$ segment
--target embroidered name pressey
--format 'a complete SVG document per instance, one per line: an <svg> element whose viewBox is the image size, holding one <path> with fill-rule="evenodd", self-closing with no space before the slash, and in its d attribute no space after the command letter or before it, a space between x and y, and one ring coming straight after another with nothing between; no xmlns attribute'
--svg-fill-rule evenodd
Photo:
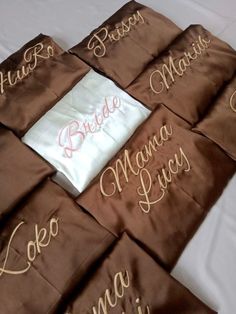
<svg viewBox="0 0 236 314"><path fill-rule="evenodd" d="M110 43L119 41L129 33L135 25L140 24L144 24L144 18L141 13L140 11L137 11L129 17L127 21L124 21L124 20L111 31L109 32L108 28L107 27L103 27L93 34L93 35L89 41L87 47L88 49L93 51L94 56L100 58L105 56L107 49L107 47L105 41L108 39Z"/></svg>
<svg viewBox="0 0 236 314"><path fill-rule="evenodd" d="M148 168L148 163L154 156L154 154L158 154L158 149L164 146L166 142L170 140L173 134L173 129L171 125L164 125L160 128L158 136L154 135L142 148L135 153L135 160L131 162L129 149L125 149L122 158L118 158L115 162L115 166L109 166L103 171L100 177L100 190L102 195L106 197L110 197L117 193L122 193L122 191L129 182L130 176L133 175L139 177L139 185L136 190L138 198L138 203L141 210L145 213L149 213L151 209L151 206L161 201L165 196L169 186L172 182L174 176L178 176L182 172L189 172L191 169L190 162L184 150L181 146L177 148L172 158L168 159L165 166L158 170L157 178L153 178L151 171ZM154 199L150 198L150 195L153 188L153 182L157 182L159 187L159 196ZM112 176L114 180L110 186L107 186L106 181L106 176ZM125 184L121 185L121 179L125 178Z"/></svg>
<svg viewBox="0 0 236 314"><path fill-rule="evenodd" d="M0 264L0 279L4 274L11 275L21 275L29 271L33 263L39 254L44 254L45 248L49 247L52 240L58 235L59 231L59 218L52 218L49 223L49 231L44 227L40 229L37 223L34 227L34 240L29 240L25 249L25 267L20 269L16 265L15 269L8 269L8 262L11 257L11 253L12 245L14 244L14 240L17 236L21 229L23 229L25 222L21 221L15 228L12 233L9 240L6 251L4 261L2 267Z"/></svg>
<svg viewBox="0 0 236 314"><path fill-rule="evenodd" d="M236 113L236 89L230 98L230 107L232 110L232 111Z"/></svg>
<svg viewBox="0 0 236 314"><path fill-rule="evenodd" d="M159 94L165 91L168 91L171 86L174 82L175 84L176 76L182 77L194 61L198 59L202 55L204 54L209 47L211 42L209 39L203 38L199 35L197 40L192 43L191 50L184 51L183 57L178 60L174 60L172 56L169 55L168 62L162 65L160 69L153 71L150 76L150 85L151 89L155 94Z"/></svg>
<svg viewBox="0 0 236 314"><path fill-rule="evenodd" d="M107 288L101 296L95 303L96 305L92 306L92 311L89 311L89 313L94 314L107 314L112 313L112 309L114 309L118 306L121 301L127 297L127 291L132 289L132 284L129 273L126 269L125 271L121 271L116 273L113 277L112 286L111 288ZM144 307L141 304L141 300L138 296L135 301L133 300L135 304L134 306L135 310L135 314L152 314L148 305ZM122 311L121 314L129 314L128 312Z"/></svg>
<svg viewBox="0 0 236 314"><path fill-rule="evenodd" d="M40 60L43 60L51 58L54 54L54 50L52 46L50 45L45 46L43 43L37 43L37 44L25 50L23 57L23 61L24 60L26 64L24 65L15 72L9 71L4 75L2 71L0 71L0 94L3 94L5 91L5 87L9 86L13 86L24 79L25 78L32 72L36 69Z"/></svg>

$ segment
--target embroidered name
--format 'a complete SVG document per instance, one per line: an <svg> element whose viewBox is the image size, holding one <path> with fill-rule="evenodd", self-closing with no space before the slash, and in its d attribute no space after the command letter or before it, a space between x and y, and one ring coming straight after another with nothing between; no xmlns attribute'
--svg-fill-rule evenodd
<svg viewBox="0 0 236 314"><path fill-rule="evenodd" d="M19 69L16 72L8 71L4 77L4 75L2 71L0 71L0 93L3 94L5 90L5 85L15 86L13 85L15 85L29 75L29 73L33 72L34 70L37 66L40 59L48 59L54 55L54 51L53 47L49 45L46 47L44 47L43 43L37 43L37 44L29 48L24 52L23 59L26 63L26 65L24 65Z"/></svg>
<svg viewBox="0 0 236 314"><path fill-rule="evenodd" d="M11 246L16 235L20 228L24 225L24 221L20 222L13 231L10 238L7 246L6 253L2 267L0 267L0 278L4 274L14 275L18 275L26 273L31 267L37 256L42 253L42 248L45 248L49 246L52 239L58 235L59 229L58 218L52 218L49 223L49 231L45 228L39 228L37 224L36 224L34 229L35 239L28 242L26 252L27 259L25 268L16 270L8 269L7 264L9 260Z"/></svg>
<svg viewBox="0 0 236 314"><path fill-rule="evenodd" d="M153 71L150 76L150 86L153 92L157 94L163 93L164 89L169 90L171 84L175 83L175 76L182 77L186 71L188 67L190 67L193 61L197 59L208 49L211 42L210 40L204 39L200 36L196 42L192 43L192 51L184 52L184 56L176 62L171 55L169 58L167 64L163 64L160 69Z"/></svg>
<svg viewBox="0 0 236 314"><path fill-rule="evenodd" d="M125 294L127 290L130 286L130 279L128 271L127 270L123 273L124 272L117 272L113 278L113 288L111 289L106 289L104 294L98 300L97 305L92 307L92 314L109 314L111 309L115 309L118 305L118 301L125 297ZM145 306L145 312L143 312L142 307L140 303L141 299L138 297L135 301L135 305L136 309L135 313L140 314L150 314L150 310L149 306ZM123 310L121 314L127 314Z"/></svg>
<svg viewBox="0 0 236 314"><path fill-rule="evenodd" d="M105 56L106 52L106 46L105 41L108 39L111 43L115 41L116 42L120 40L127 35L136 24L142 24L145 22L143 17L140 11L136 11L133 15L129 17L127 21L123 21L118 25L116 26L114 30L109 33L108 28L104 27L100 29L94 34L93 35L89 41L87 47L90 50L92 50L94 55L99 58Z"/></svg>
<svg viewBox="0 0 236 314"><path fill-rule="evenodd" d="M129 183L130 175L138 176L140 181L140 185L137 189L137 194L143 198L143 199L139 201L139 206L144 213L149 213L152 205L161 201L165 195L169 185L172 183L173 177L178 175L180 171L189 172L191 168L189 160L182 147L179 147L179 151L175 153L173 158L170 158L167 162L167 167L164 167L159 170L156 180L159 185L160 194L158 198L154 200L150 200L150 195L154 181L149 171L145 167L152 158L154 153L158 152L158 148L164 145L164 143L170 139L173 133L172 126L163 125L159 131L159 138L156 134L149 140L148 144L145 144L142 150L138 151L135 156L135 163L133 164L130 159L129 152L126 148L124 152L123 157L123 162L120 158L116 160L114 167L110 166L103 171L100 177L100 191L105 197L109 197L115 194L117 190L120 194L123 189L121 182L121 176L123 176L126 183ZM106 176L114 178L114 182L112 182L109 190L103 186L107 183Z"/></svg>
<svg viewBox="0 0 236 314"><path fill-rule="evenodd" d="M88 134L93 134L99 131L101 126L105 123L105 120L109 118L111 114L113 114L121 105L121 100L118 96L113 96L109 104L108 98L105 98L105 103L102 108L101 112L95 112L92 121L84 121L74 120L60 130L58 136L58 143L60 147L63 147L65 157L72 158L74 152L79 151L82 144Z"/></svg>
<svg viewBox="0 0 236 314"><path fill-rule="evenodd" d="M235 113L236 111L236 89L232 95L231 94L230 103L230 107Z"/></svg>

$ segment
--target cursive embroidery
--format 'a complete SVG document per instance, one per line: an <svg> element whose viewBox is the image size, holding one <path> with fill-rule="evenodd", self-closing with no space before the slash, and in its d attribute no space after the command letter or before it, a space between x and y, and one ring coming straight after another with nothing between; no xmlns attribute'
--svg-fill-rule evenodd
<svg viewBox="0 0 236 314"><path fill-rule="evenodd" d="M129 152L127 149L124 151L123 162L119 157L116 161L114 167L110 166L103 171L100 177L100 191L105 197L109 197L115 194L117 190L120 194L123 189L120 181L122 174L127 184L129 181L129 175L132 174L139 177L140 181L140 185L137 189L137 194L145 198L145 200L139 201L139 206L144 213L149 213L151 206L152 205L162 200L167 190L169 185L172 181L173 176L179 174L180 170L187 172L191 169L189 160L181 146L179 149L179 153L175 153L173 158L169 159L167 163L168 165L167 169L163 167L159 172L157 176L157 180L161 193L158 199L151 201L149 197L149 194L152 188L153 180L149 171L145 167L153 156L154 152L157 152L159 147L163 146L165 142L171 138L173 131L171 126L163 125L159 131L159 138L155 134L149 141L147 145L146 143L142 149L135 154L135 164L131 163ZM110 191L104 189L105 175L114 177L114 182L111 183Z"/></svg>
<svg viewBox="0 0 236 314"><path fill-rule="evenodd" d="M108 314L110 308L114 308L118 305L118 300L123 298L125 294L125 289L126 289L130 286L130 282L129 275L128 271L125 271L124 274L121 272L116 273L113 279L113 291L106 289L104 294L103 296L99 298L97 306L93 306L92 311L93 314Z"/></svg>
<svg viewBox="0 0 236 314"><path fill-rule="evenodd" d="M111 42L118 41L131 31L132 27L139 23L142 24L144 23L144 19L140 11L136 11L133 15L128 18L128 21L122 21L119 26L118 24L110 34L107 27L104 27L100 29L95 33L93 35L89 41L87 47L88 49L93 51L93 54L97 57L104 57L106 53L106 47L105 42L107 38Z"/></svg>
<svg viewBox="0 0 236 314"><path fill-rule="evenodd" d="M236 94L236 89L232 95L231 94L230 102L230 106L233 111L236 112L236 96L235 98Z"/></svg>
<svg viewBox="0 0 236 314"><path fill-rule="evenodd" d="M120 97L114 96L109 104L107 96L105 99L105 103L100 113L95 112L92 121L87 121L82 122L78 120L74 120L60 130L58 136L58 143L60 147L63 147L64 151L65 157L72 158L74 152L78 151L82 144L88 134L92 134L98 131L105 121L112 114L121 106L121 102Z"/></svg>
<svg viewBox="0 0 236 314"><path fill-rule="evenodd" d="M175 75L182 77L186 71L188 67L190 67L192 62L198 58L205 51L209 48L210 40L204 39L200 36L196 42L192 43L192 51L184 52L184 56L176 62L174 61L173 57L170 56L168 60L168 64L163 64L160 70L158 69L152 72L150 76L150 87L154 93L159 94L163 92L165 88L169 90L171 82L174 83L175 81Z"/></svg>
<svg viewBox="0 0 236 314"><path fill-rule="evenodd" d="M57 236L59 231L58 218L51 218L49 225L49 233L45 227L40 229L36 223L34 232L35 234L35 239L28 242L27 247L26 253L27 257L26 268L18 270L13 270L7 269L7 264L9 257L12 242L13 242L14 238L19 230L24 224L23 221L18 224L11 235L8 243L5 257L2 268L0 268L0 278L4 274L15 275L19 275L27 272L31 267L38 254L41 254L41 249L49 246L51 239Z"/></svg>
<svg viewBox="0 0 236 314"><path fill-rule="evenodd" d="M8 85L13 86L15 85L29 75L29 73L33 72L34 70L37 66L40 59L48 59L54 55L54 51L53 47L49 45L45 48L43 44L44 43L37 43L37 44L29 48L24 52L23 59L26 63L26 65L24 65L19 69L16 72L12 73L12 71L8 71L5 77L2 71L0 71L0 93L3 94L5 90L5 84Z"/></svg>

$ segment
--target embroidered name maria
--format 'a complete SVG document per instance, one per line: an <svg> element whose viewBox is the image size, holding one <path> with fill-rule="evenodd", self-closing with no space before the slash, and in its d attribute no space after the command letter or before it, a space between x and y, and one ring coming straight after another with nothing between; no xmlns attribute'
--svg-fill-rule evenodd
<svg viewBox="0 0 236 314"><path fill-rule="evenodd" d="M171 86L171 84L175 83L175 76L181 77L185 74L186 70L190 67L193 61L197 59L209 48L211 41L205 38L204 40L199 34L198 39L192 43L192 50L185 51L183 57L176 61L174 61L173 57L169 56L167 64L163 64L160 69L153 71L150 76L150 86L152 90L155 94L161 94L166 88L167 92Z"/></svg>
<svg viewBox="0 0 236 314"><path fill-rule="evenodd" d="M37 43L37 44L31 47L26 50L25 51L23 55L23 60L24 60L26 64L14 72L10 71L8 71L5 75L1 70L0 73L0 94L3 94L5 91L5 86L12 86L16 85L19 81L21 81L30 74L30 73L34 71L38 64L41 59L48 59L54 55L54 51L53 46L49 45L45 47L42 43Z"/></svg>
<svg viewBox="0 0 236 314"><path fill-rule="evenodd" d="M144 24L144 19L140 11L137 11L129 17L127 21L122 21L119 26L118 24L109 34L108 27L104 27L100 29L95 33L93 35L89 41L87 47L88 49L93 51L94 56L99 57L97 58L104 57L106 53L106 45L105 41L108 40L110 43L115 41L116 42L120 40L127 35L136 24Z"/></svg>

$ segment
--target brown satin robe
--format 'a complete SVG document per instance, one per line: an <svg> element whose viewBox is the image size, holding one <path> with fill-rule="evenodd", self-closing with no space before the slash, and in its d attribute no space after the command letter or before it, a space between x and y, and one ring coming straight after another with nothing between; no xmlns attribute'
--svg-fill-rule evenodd
<svg viewBox="0 0 236 314"><path fill-rule="evenodd" d="M205 314L216 313L199 300L161 268L158 264L139 247L125 234L124 234L101 265L99 265L99 269L93 274L82 288L80 288L76 298L68 307L64 314L76 314L89 313L104 314L106 313L113 314L129 313L136 314Z"/></svg>
<svg viewBox="0 0 236 314"><path fill-rule="evenodd" d="M207 212L221 194L228 181L235 172L236 164L214 143L205 137L191 131L189 124L185 122L160 104L147 120L141 125L119 153L114 157L90 185L76 200L79 204L95 217L99 223L116 235L126 231L139 241L148 251L168 269L172 269L184 248L204 218ZM161 130L164 124L168 129L172 128L172 135L168 137ZM168 138L168 141L161 141L161 132L164 139ZM157 135L156 142L152 138Z"/></svg>
<svg viewBox="0 0 236 314"><path fill-rule="evenodd" d="M29 193L42 181L48 176L53 174L54 170L49 164L23 144L11 131L0 125L0 220L8 213Z"/></svg>
<svg viewBox="0 0 236 314"><path fill-rule="evenodd" d="M15 85L11 86L5 81L3 85L3 90L0 94L0 123L12 130L20 137L24 135L31 126L63 97L89 70L88 66L76 57L66 52L62 51L50 37L43 35L39 35L3 62L0 66L0 73L2 73L2 79L6 80L10 71L12 83L16 78L19 70L22 79L18 79ZM22 66L26 68L30 66L32 70L27 75L22 78ZM47 50L49 46L53 47L53 56L48 56ZM37 59L37 66L35 66L35 59ZM43 49L39 48L42 43ZM39 45L32 50L35 45Z"/></svg>
<svg viewBox="0 0 236 314"><path fill-rule="evenodd" d="M48 179L32 192L22 204L15 209L14 214L5 224L2 228L0 242L0 285L1 289L0 300L0 313L17 314L34 313L32 314L53 313L61 300L79 282L96 260L102 256L106 249L110 246L114 239L112 235L96 223L94 219L85 214L67 194L59 187ZM57 219L57 224L53 220ZM52 225L50 230L51 220Z"/></svg>
<svg viewBox="0 0 236 314"><path fill-rule="evenodd" d="M209 109L207 113L203 118L196 126L193 130L199 132L207 137L217 144L231 157L236 161L236 76L234 76L230 83L226 86L218 96Z"/></svg>
<svg viewBox="0 0 236 314"><path fill-rule="evenodd" d="M181 31L174 23L164 16L145 6L134 1L131 1L126 4L114 14L80 43L70 49L70 52L76 55L96 69L112 79L124 88L128 86L145 68L147 64L160 54ZM117 26L120 29L118 34L116 30ZM136 15L141 13L141 16Z"/></svg>
<svg viewBox="0 0 236 314"><path fill-rule="evenodd" d="M169 109L193 125L201 119L221 87L231 79L236 69L236 52L227 44L214 36L200 25L192 25L179 35L160 56L153 61L145 70L126 90L130 94L152 110L159 104L162 103ZM208 48L203 48L203 40L211 42L205 46ZM194 53L192 45L193 43L199 54ZM195 59L185 58L188 53ZM200 35L202 40L198 40Z"/></svg>

